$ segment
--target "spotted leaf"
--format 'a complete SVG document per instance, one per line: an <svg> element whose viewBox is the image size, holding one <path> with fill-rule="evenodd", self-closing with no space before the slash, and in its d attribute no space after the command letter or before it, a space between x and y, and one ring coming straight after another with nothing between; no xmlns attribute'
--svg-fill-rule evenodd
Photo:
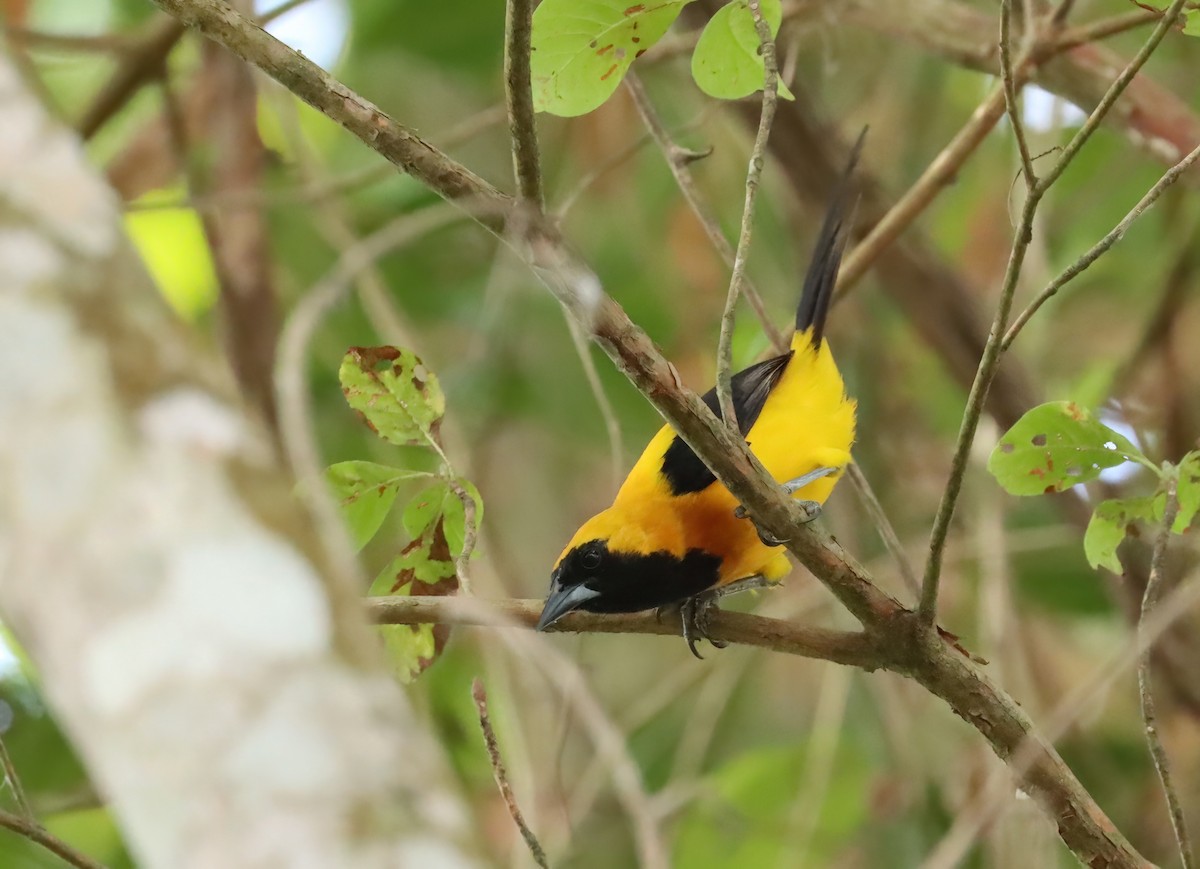
<svg viewBox="0 0 1200 869"><path fill-rule="evenodd" d="M534 105L537 110L561 116L576 116L592 111L611 96L634 60L661 39L689 0L649 0L641 4L629 0L543 0L533 15L531 70Z"/></svg>
<svg viewBox="0 0 1200 869"><path fill-rule="evenodd" d="M1104 470L1132 460L1144 460L1135 446L1124 437L1099 421L1087 410L1072 402L1050 402L1030 410L1003 436L989 458L988 469L1006 491L1018 495L1034 495L1063 490L1094 479Z"/></svg>

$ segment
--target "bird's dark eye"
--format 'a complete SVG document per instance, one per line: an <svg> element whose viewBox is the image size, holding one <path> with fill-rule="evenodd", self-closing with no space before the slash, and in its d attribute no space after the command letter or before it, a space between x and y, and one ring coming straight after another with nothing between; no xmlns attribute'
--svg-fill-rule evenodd
<svg viewBox="0 0 1200 869"><path fill-rule="evenodd" d="M600 566L602 559L601 554L595 550L588 550L583 553L581 557L581 564L584 569L589 570L595 570Z"/></svg>

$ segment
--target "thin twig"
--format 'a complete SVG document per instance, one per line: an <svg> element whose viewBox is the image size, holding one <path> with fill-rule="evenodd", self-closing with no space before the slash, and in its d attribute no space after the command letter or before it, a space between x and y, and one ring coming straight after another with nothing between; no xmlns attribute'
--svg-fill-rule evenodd
<svg viewBox="0 0 1200 869"><path fill-rule="evenodd" d="M0 811L0 826L24 837L55 855L77 869L106 869L102 864L85 855L50 833L36 822L5 811Z"/></svg>
<svg viewBox="0 0 1200 869"><path fill-rule="evenodd" d="M759 124L751 154L746 179L746 190L740 230L725 307L722 315L717 355L716 378L716 392L722 419L732 431L738 431L738 422L732 396L732 339L737 301L742 290L749 252L757 193L765 161L767 143L775 115L779 81L776 60L775 44L761 9L760 0L748 0L748 5L761 45L761 52L764 63L764 86Z"/></svg>
<svg viewBox="0 0 1200 869"><path fill-rule="evenodd" d="M853 461L846 467L846 475L852 483L864 507L867 511L887 550L894 560L905 586L914 597L919 597L921 588L919 579L887 515L858 463Z"/></svg>
<svg viewBox="0 0 1200 869"><path fill-rule="evenodd" d="M549 864L545 853L536 836L526 823L509 782L505 766L501 756L497 738L490 720L486 690L481 680L477 678L472 683L472 696L475 703L494 777L503 799L514 822L517 826L536 863L543 869L549 869Z"/></svg>
<svg viewBox="0 0 1200 869"><path fill-rule="evenodd" d="M1037 188L1043 193L1057 180L1098 127L1115 102L1124 91L1156 49L1179 16L1184 6L1190 0L1174 0L1142 47L1110 87L1061 154L1058 160L1043 179L1038 183Z"/></svg>
<svg viewBox="0 0 1200 869"><path fill-rule="evenodd" d="M936 513L923 580L919 611L922 621L931 626L935 623L941 570L949 528L966 471L972 445L1001 353L1000 341L1007 323L1023 261L1032 237L1032 223L1040 197L1040 186L1036 185L1027 197L1010 254L996 312L985 348L969 393L957 440L949 477Z"/></svg>
<svg viewBox="0 0 1200 869"><path fill-rule="evenodd" d="M1016 318L1003 339L1002 350L1006 350L1035 313L1064 286L1084 271L1094 262L1122 239L1132 224L1157 201L1164 191L1178 180L1180 176L1192 166L1200 156L1200 144L1178 163L1166 172L1160 179L1116 226L1074 263L1055 278L1042 290Z"/></svg>
<svg viewBox="0 0 1200 869"><path fill-rule="evenodd" d="M681 193L715 250L729 268L733 269L735 262L735 252L703 198L688 165L696 160L707 156L709 152L696 152L681 147L674 141L650 100L640 79L632 72L626 76L625 84L644 123L663 155ZM767 312L761 296L753 282L745 276L741 291L758 318L776 353L787 352L788 343Z"/></svg>
<svg viewBox="0 0 1200 869"><path fill-rule="evenodd" d="M1148 747L1160 780L1170 815L1183 869L1195 869L1194 856L1183 810L1173 779L1170 764L1158 730L1156 709L1151 681L1152 644L1142 637L1142 653L1138 666L1138 684L1144 728ZM1158 604L1164 580L1166 555L1168 544L1179 508L1176 476L1171 476L1167 481L1165 506L1161 527L1154 544L1148 578L1141 606L1138 631L1142 633L1142 625Z"/></svg>
<svg viewBox="0 0 1200 869"><path fill-rule="evenodd" d="M36 822L36 818L31 807L21 782L3 739L0 739L0 762L2 766L6 782L11 790L22 816L31 822Z"/></svg>
<svg viewBox="0 0 1200 869"><path fill-rule="evenodd" d="M1143 10L1139 9L1105 18L1064 30L1053 43L1052 51L1056 54L1087 44L1115 36L1157 20L1161 14L1156 10Z"/></svg>
<svg viewBox="0 0 1200 869"><path fill-rule="evenodd" d="M949 477L939 504L930 538L929 554L924 575L919 613L922 621L931 626L935 623L941 568L950 525L966 471L970 452L988 393L1002 354L1002 343L1022 265L1032 237L1033 219L1041 199L1074 158L1131 80L1160 42L1187 0L1174 0L1172 5L1139 52L1113 83L1085 124L1072 140L1048 175L1030 187L1012 247L993 323L967 401L957 440Z"/></svg>
<svg viewBox="0 0 1200 869"><path fill-rule="evenodd" d="M1032 158L1026 138L1018 101L1018 91L1011 54L1011 25L1012 5L1011 0L1002 0L999 51L1001 75L1008 115L1017 143L1027 190L1037 185L1037 178L1034 171ZM1027 22L1027 26L1032 26L1032 22Z"/></svg>
<svg viewBox="0 0 1200 869"><path fill-rule="evenodd" d="M510 0L506 3L504 68L506 101L511 139L514 170L521 199L540 212L544 206L539 152L532 97L530 63L533 0Z"/></svg>

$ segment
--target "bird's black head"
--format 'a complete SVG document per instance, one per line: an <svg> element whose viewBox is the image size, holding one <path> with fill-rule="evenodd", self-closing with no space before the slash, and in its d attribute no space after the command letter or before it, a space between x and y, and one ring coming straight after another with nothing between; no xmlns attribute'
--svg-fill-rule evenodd
<svg viewBox="0 0 1200 869"><path fill-rule="evenodd" d="M612 551L605 539L592 539L574 546L563 555L552 573L550 591L536 629L544 630L568 612L578 609L593 612L636 612L676 602L692 596L716 584L721 563L719 557L694 548L681 557L666 551L645 553Z"/></svg>

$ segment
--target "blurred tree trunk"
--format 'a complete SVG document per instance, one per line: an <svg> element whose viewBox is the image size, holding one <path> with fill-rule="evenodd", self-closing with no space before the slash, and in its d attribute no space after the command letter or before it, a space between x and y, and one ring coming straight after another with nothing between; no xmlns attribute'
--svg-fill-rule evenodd
<svg viewBox="0 0 1200 869"><path fill-rule="evenodd" d="M117 814L135 852L147 867L467 865L457 839L466 823L463 810L447 784L439 751L392 680L363 654L366 627L338 617L360 604L325 580L301 542L312 536L264 437L237 403L227 370L189 346L122 236L117 198L88 167L76 137L50 119L4 57L0 56L0 300L0 610L36 663L46 694Z"/></svg>

